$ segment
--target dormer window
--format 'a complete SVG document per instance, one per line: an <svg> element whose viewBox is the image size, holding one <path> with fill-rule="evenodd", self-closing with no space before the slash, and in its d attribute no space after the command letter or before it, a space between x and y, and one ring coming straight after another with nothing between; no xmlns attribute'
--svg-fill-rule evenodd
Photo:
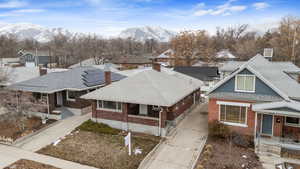
<svg viewBox="0 0 300 169"><path fill-rule="evenodd" d="M255 92L255 76L253 75L236 75L235 80L235 91L240 92Z"/></svg>

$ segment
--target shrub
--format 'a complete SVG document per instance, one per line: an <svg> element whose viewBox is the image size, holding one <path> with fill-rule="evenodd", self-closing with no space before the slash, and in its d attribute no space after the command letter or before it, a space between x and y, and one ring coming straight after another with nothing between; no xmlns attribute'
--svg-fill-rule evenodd
<svg viewBox="0 0 300 169"><path fill-rule="evenodd" d="M96 132L95 133L105 134L118 135L121 131L117 129L112 128L109 126L105 124L93 122L92 120L89 120L85 122L78 127L76 128L84 131Z"/></svg>
<svg viewBox="0 0 300 169"><path fill-rule="evenodd" d="M246 137L248 136L244 136L237 133L233 133L232 136L233 134L232 140L235 145L240 146L246 148L250 146L251 144L251 142L249 138Z"/></svg>
<svg viewBox="0 0 300 169"><path fill-rule="evenodd" d="M216 121L209 123L209 135L213 137L221 138L225 139L229 137L230 136L230 132L229 128L225 125L217 121Z"/></svg>
<svg viewBox="0 0 300 169"><path fill-rule="evenodd" d="M205 151L206 150L212 151L213 150L213 146L211 144L207 144L205 147Z"/></svg>
<svg viewBox="0 0 300 169"><path fill-rule="evenodd" d="M204 166L200 164L201 165L198 165L196 169L204 169Z"/></svg>

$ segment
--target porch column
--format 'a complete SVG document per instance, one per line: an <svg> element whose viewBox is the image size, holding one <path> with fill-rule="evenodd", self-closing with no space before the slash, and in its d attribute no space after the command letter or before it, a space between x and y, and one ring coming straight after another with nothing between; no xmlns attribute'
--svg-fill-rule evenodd
<svg viewBox="0 0 300 169"><path fill-rule="evenodd" d="M257 112L255 112L255 123L254 134L254 138L258 137L257 136Z"/></svg>
<svg viewBox="0 0 300 169"><path fill-rule="evenodd" d="M128 131L129 128L128 123L128 117L129 105L128 104L130 103L122 103L122 107L123 117L123 121L125 125L122 126L123 130L124 130Z"/></svg>
<svg viewBox="0 0 300 169"><path fill-rule="evenodd" d="M162 136L162 129L166 127L167 113L166 109L162 107L161 106L161 111L159 113L159 136Z"/></svg>

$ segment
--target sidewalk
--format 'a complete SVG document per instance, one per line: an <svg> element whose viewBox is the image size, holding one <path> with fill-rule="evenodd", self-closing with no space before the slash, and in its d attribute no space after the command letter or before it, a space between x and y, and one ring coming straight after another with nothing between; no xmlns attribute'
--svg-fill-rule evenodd
<svg viewBox="0 0 300 169"><path fill-rule="evenodd" d="M95 169L97 168L87 166L72 162L48 156L35 153L24 150L17 148L0 144L0 169L1 169L21 159L25 159L34 161L39 162L45 164L51 165L58 168L65 169Z"/></svg>
<svg viewBox="0 0 300 169"><path fill-rule="evenodd" d="M57 124L49 128L48 128L42 132L38 133L38 134L28 138L14 145L15 147L34 152L52 143L57 140L61 137L63 137L68 134L85 121L86 121L91 118L91 113L81 116L73 116L66 119L62 120Z"/></svg>
<svg viewBox="0 0 300 169"><path fill-rule="evenodd" d="M201 152L204 145L206 141L208 131L207 130L207 115L199 112L204 105L200 105L195 108L191 113L186 116L171 135L166 138L167 140L159 146L157 150L143 169L190 169L197 158L197 155Z"/></svg>

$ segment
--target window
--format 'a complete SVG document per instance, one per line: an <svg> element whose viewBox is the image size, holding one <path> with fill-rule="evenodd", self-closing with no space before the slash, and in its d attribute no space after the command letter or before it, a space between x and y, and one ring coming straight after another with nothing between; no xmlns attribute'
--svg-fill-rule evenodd
<svg viewBox="0 0 300 169"><path fill-rule="evenodd" d="M118 102L106 101L99 101L101 100L97 101L97 108L99 109L113 111L121 112L122 110L122 103Z"/></svg>
<svg viewBox="0 0 300 169"><path fill-rule="evenodd" d="M74 91L67 91L67 100L70 101L75 101L76 97L76 92Z"/></svg>
<svg viewBox="0 0 300 169"><path fill-rule="evenodd" d="M246 125L247 108L245 107L240 106L224 105L220 105L220 120L221 122L230 123L240 124L244 124Z"/></svg>
<svg viewBox="0 0 300 169"><path fill-rule="evenodd" d="M285 124L288 126L293 126L300 127L300 119L299 118L291 117L286 117Z"/></svg>
<svg viewBox="0 0 300 169"><path fill-rule="evenodd" d="M254 92L255 90L255 76L253 75L238 75L236 76L235 89L236 91L247 92Z"/></svg>

